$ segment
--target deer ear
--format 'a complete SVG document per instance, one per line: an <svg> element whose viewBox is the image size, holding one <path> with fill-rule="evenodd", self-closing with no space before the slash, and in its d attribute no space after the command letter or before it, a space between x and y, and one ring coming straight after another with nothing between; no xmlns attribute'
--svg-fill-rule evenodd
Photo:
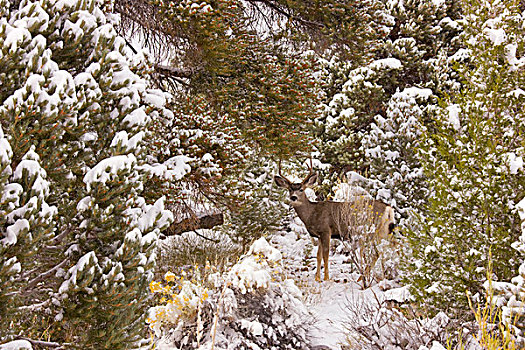
<svg viewBox="0 0 525 350"><path fill-rule="evenodd" d="M290 182L286 179L280 176L276 175L275 174L274 179L275 182L279 187L288 188L286 189L290 188Z"/></svg>
<svg viewBox="0 0 525 350"><path fill-rule="evenodd" d="M303 186L306 187L312 186L317 182L318 174L316 173L311 173L303 182Z"/></svg>

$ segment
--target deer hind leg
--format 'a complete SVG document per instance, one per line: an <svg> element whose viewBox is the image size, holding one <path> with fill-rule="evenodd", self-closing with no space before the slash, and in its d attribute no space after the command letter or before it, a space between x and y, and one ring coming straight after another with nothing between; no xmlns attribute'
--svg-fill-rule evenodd
<svg viewBox="0 0 525 350"><path fill-rule="evenodd" d="M324 262L324 279L325 281L329 280L329 262L330 242L330 235L328 235L327 239L321 244L320 248L322 247L323 258Z"/></svg>
<svg viewBox="0 0 525 350"><path fill-rule="evenodd" d="M317 268L315 278L316 281L320 281L320 274L322 259L323 249L323 245L321 239L318 240L317 260Z"/></svg>

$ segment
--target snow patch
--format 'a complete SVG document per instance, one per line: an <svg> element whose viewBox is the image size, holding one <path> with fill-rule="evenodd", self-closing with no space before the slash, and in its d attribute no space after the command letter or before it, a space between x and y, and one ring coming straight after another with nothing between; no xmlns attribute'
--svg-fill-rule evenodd
<svg viewBox="0 0 525 350"><path fill-rule="evenodd" d="M249 250L248 254L260 254L266 257L269 261L276 262L280 261L282 259L282 255L280 251L270 245L264 237L261 237L252 244Z"/></svg>
<svg viewBox="0 0 525 350"><path fill-rule="evenodd" d="M0 125L0 164L9 164L11 158L13 154L12 149L8 141L4 136L3 130L2 129Z"/></svg>
<svg viewBox="0 0 525 350"><path fill-rule="evenodd" d="M455 104L448 106L446 109L448 113L448 118L447 122L457 131L459 130L461 125L460 124L459 114L461 110L459 106L460 105Z"/></svg>
<svg viewBox="0 0 525 350"><path fill-rule="evenodd" d="M137 109L136 109L125 117L122 121L123 125L129 127L133 127L142 126L146 125L149 121L149 117L146 113L143 108L139 108Z"/></svg>
<svg viewBox="0 0 525 350"><path fill-rule="evenodd" d="M431 89L426 88L412 87L408 87L410 88L406 88L401 92L396 92L393 97L394 98L400 98L407 99L412 98L417 99L421 99L425 100L432 96L433 93Z"/></svg>
<svg viewBox="0 0 525 350"><path fill-rule="evenodd" d="M79 274L85 270L86 266L92 265L90 272L94 273L94 265L98 265L98 260L94 252L91 251L80 258L75 266L71 267L68 271L69 278L62 283L59 289L59 293L63 294L67 292L71 287L77 284L77 278Z"/></svg>
<svg viewBox="0 0 525 350"><path fill-rule="evenodd" d="M33 350L32 346L30 342L25 340L17 340L2 344L0 346L0 350Z"/></svg>
<svg viewBox="0 0 525 350"><path fill-rule="evenodd" d="M483 31L484 33L489 39L493 44L494 46L498 46L502 44L507 40L507 36L504 29L500 28L499 29L485 28Z"/></svg>
<svg viewBox="0 0 525 350"><path fill-rule="evenodd" d="M462 48L455 53L455 54L450 57L449 57L448 61L453 62L460 62L465 60L471 57L472 51L473 50Z"/></svg>
<svg viewBox="0 0 525 350"><path fill-rule="evenodd" d="M523 159L521 156L517 156L515 153L511 152L505 155L506 161L508 165L510 170L510 174L515 175L517 174L519 170L523 170L523 166L524 164Z"/></svg>
<svg viewBox="0 0 525 350"><path fill-rule="evenodd" d="M521 96L525 95L525 91L520 88L517 88L507 93L507 97L511 97L518 98Z"/></svg>
<svg viewBox="0 0 525 350"><path fill-rule="evenodd" d="M154 228L166 228L174 219L172 212L164 209L165 196L163 196L156 201L153 205L148 208L138 221L138 227L143 234L147 233ZM153 236L145 236L144 239L153 239ZM143 243L147 243L146 241Z"/></svg>
<svg viewBox="0 0 525 350"><path fill-rule="evenodd" d="M387 300L395 301L399 303L401 303L414 300L414 298L409 291L409 287L408 286L404 286L402 287L396 288L385 291L384 295L384 299Z"/></svg>
<svg viewBox="0 0 525 350"><path fill-rule="evenodd" d="M372 62L369 66L370 69L398 69L402 68L402 64L401 61L395 58L387 58L378 60Z"/></svg>
<svg viewBox="0 0 525 350"><path fill-rule="evenodd" d="M143 130L139 132L130 138L128 138L128 132L124 130L117 133L111 142L110 147L122 147L126 151L131 151L137 148L138 145L142 140L145 134Z"/></svg>
<svg viewBox="0 0 525 350"><path fill-rule="evenodd" d="M14 245L17 243L18 237L22 232L29 231L30 228L29 221L25 219L19 219L12 225L8 226L4 234L5 238L0 241L4 246L10 245Z"/></svg>
<svg viewBox="0 0 525 350"><path fill-rule="evenodd" d="M263 328L261 323L257 321L250 321L243 319L241 321L240 319L241 327L242 328L248 330L252 335L257 336L261 336L263 333Z"/></svg>
<svg viewBox="0 0 525 350"><path fill-rule="evenodd" d="M438 342L433 340L431 348L429 348L425 346L421 346L418 350L445 350L447 349Z"/></svg>
<svg viewBox="0 0 525 350"><path fill-rule="evenodd" d="M136 157L132 154L127 155L120 155L107 158L101 161L94 167L85 174L83 181L87 185L87 190L90 191L93 183L102 183L104 184L108 181L116 177L119 171L128 170L130 172L136 162Z"/></svg>
<svg viewBox="0 0 525 350"><path fill-rule="evenodd" d="M238 264L234 265L230 271L229 276L232 286L239 289L242 294L261 288L267 289L271 281L271 276L268 270L262 265L257 257L251 256L247 256L241 260Z"/></svg>
<svg viewBox="0 0 525 350"><path fill-rule="evenodd" d="M31 35L29 31L25 28L14 28L7 25L5 39L3 45L3 47L8 49L9 53L14 53L18 48L20 44L27 40L31 40Z"/></svg>

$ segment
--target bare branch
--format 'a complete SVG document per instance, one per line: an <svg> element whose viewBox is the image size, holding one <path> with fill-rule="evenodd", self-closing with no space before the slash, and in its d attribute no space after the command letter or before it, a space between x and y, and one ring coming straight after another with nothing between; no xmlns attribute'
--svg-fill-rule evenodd
<svg viewBox="0 0 525 350"><path fill-rule="evenodd" d="M188 79L192 77L197 71L196 69L183 69L164 65L156 64L154 67L156 72L162 75L168 76L171 77L186 78Z"/></svg>
<svg viewBox="0 0 525 350"><path fill-rule="evenodd" d="M50 241L52 242L56 244L56 243L60 243L71 231L71 230L69 227L66 229L61 233L57 236L56 236Z"/></svg>
<svg viewBox="0 0 525 350"><path fill-rule="evenodd" d="M270 0L247 0L247 2L253 5L257 3L262 3L268 7L268 8L289 19L300 24L317 29L322 27L323 25L317 22L311 21L305 19L294 15L291 11L286 11L283 7L279 7L277 3Z"/></svg>
<svg viewBox="0 0 525 350"><path fill-rule="evenodd" d="M44 280L52 275L56 273L56 271L64 266L68 261L69 263L69 257L62 261L62 262L46 272L41 274L29 282L27 286L27 289L32 289L40 282Z"/></svg>
<svg viewBox="0 0 525 350"><path fill-rule="evenodd" d="M17 339L24 340L25 340L29 342L33 345L41 347L60 349L64 349L68 348L71 344L67 343L61 344L56 342L52 342L37 340L27 338L23 337L21 337Z"/></svg>
<svg viewBox="0 0 525 350"><path fill-rule="evenodd" d="M48 306L51 302L51 300L49 299L45 301L37 304L35 304L24 306L19 307L18 310L25 311L33 312L39 310L40 310L44 307Z"/></svg>

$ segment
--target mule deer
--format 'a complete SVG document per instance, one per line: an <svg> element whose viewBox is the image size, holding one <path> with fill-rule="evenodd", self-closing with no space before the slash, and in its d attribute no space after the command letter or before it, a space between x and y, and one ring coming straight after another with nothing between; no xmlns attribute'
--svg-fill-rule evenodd
<svg viewBox="0 0 525 350"><path fill-rule="evenodd" d="M354 207L359 208L363 206L354 206L352 202L336 202L330 201L310 202L305 193L305 189L315 184L317 180L317 173L310 171L310 174L300 183L293 183L283 176L279 170L279 175L274 176L274 180L278 186L288 189L290 197L291 204L299 217L305 225L309 234L319 240L319 244L317 254L317 268L315 278L320 281L321 260L324 260L324 280L329 280L329 261L330 239L334 238L347 239L349 221L347 217L350 208ZM375 233L378 238L386 238L392 231L394 227L394 213L392 208L386 204L380 201L366 198L368 207L372 216L372 220L375 226Z"/></svg>

